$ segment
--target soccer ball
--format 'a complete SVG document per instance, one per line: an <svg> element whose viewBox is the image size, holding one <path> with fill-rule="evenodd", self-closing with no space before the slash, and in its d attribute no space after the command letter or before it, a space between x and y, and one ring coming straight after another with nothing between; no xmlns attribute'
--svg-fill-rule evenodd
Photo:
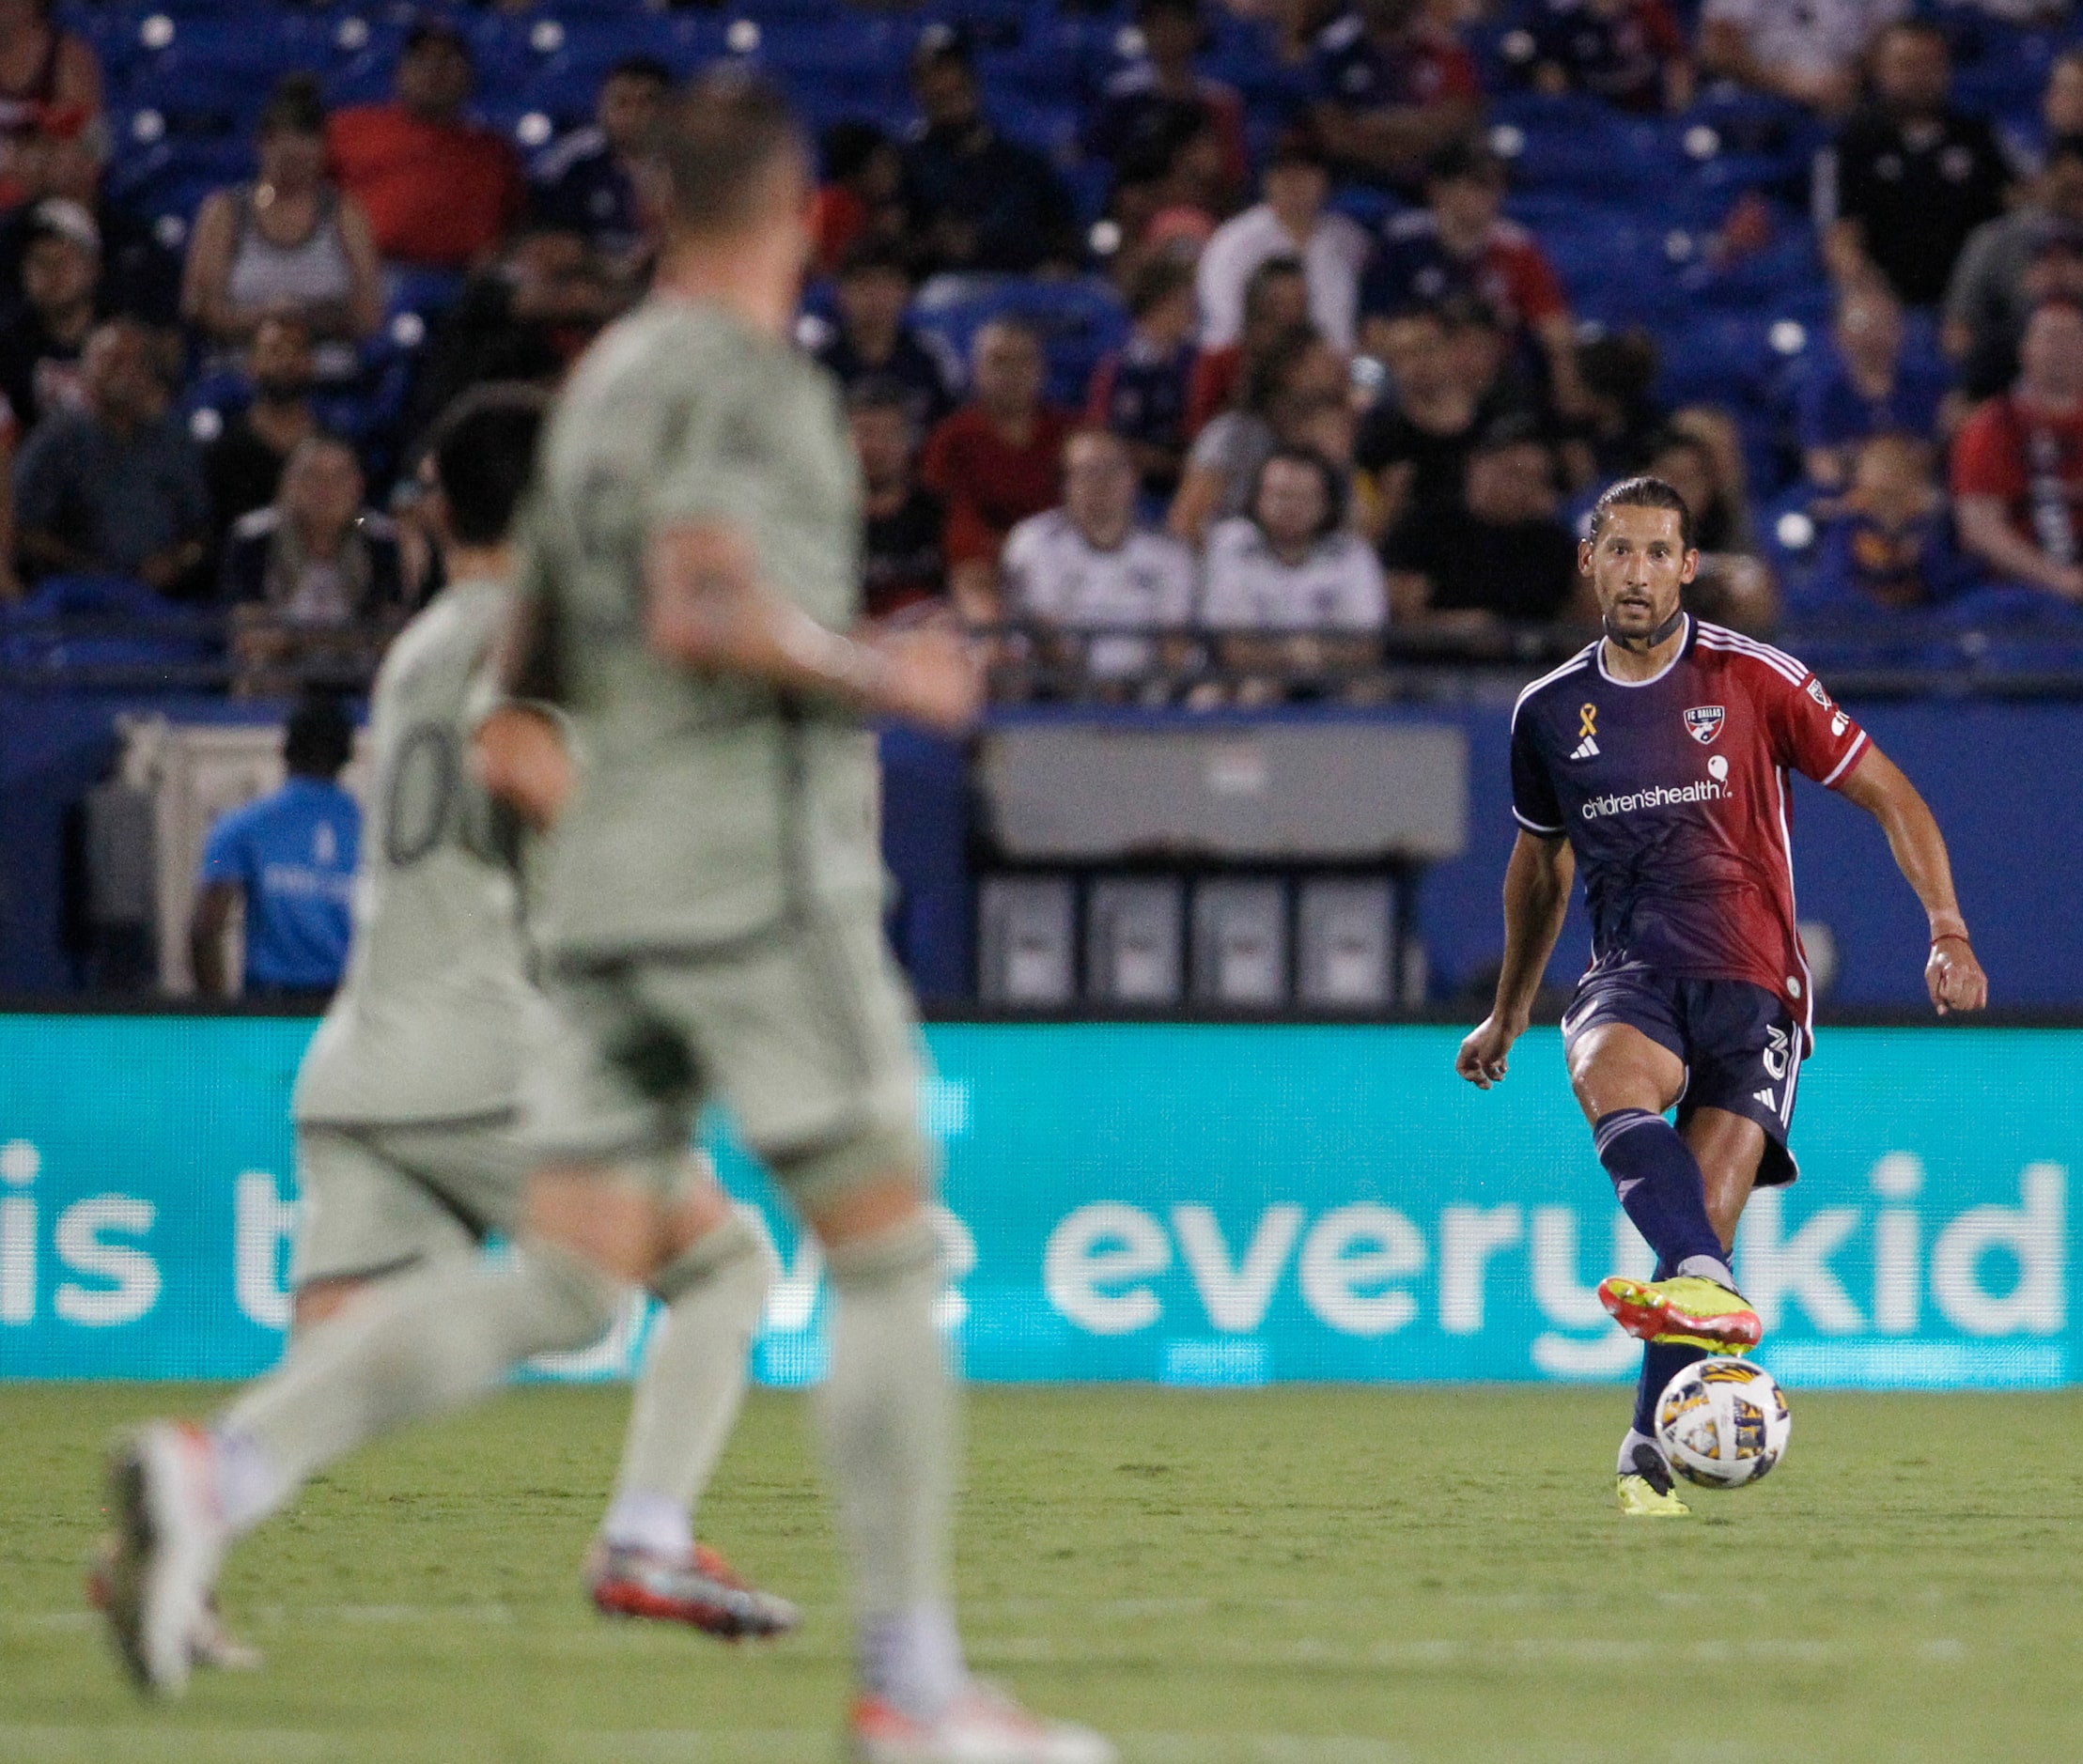
<svg viewBox="0 0 2083 1764"><path fill-rule="evenodd" d="M1655 1412L1657 1441L1671 1469L1690 1482L1708 1489L1735 1489L1763 1478L1781 1459L1791 1432L1791 1415L1784 1396L1769 1371L1737 1357L1710 1357L1683 1369L1668 1383Z"/></svg>

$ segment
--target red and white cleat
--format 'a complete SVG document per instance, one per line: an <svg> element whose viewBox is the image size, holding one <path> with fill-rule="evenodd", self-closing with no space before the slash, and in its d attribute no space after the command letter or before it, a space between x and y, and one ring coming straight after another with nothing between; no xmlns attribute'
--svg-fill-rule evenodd
<svg viewBox="0 0 2083 1764"><path fill-rule="evenodd" d="M194 1667L236 1671L258 1670L265 1663L261 1650L238 1639L225 1625L214 1592L208 1599L200 1627L190 1636L190 1651ZM108 1533L99 1540L89 1567L86 1586L88 1602L95 1610L105 1613L109 1610L111 1576L119 1543L116 1534Z"/></svg>
<svg viewBox="0 0 2083 1764"><path fill-rule="evenodd" d="M973 1682L935 1722L920 1722L878 1699L863 1695L856 1701L850 1720L850 1752L855 1764L1113 1764L1117 1755L1110 1741L1093 1730L1079 1725L1049 1722L1033 1715L993 1688Z"/></svg>
<svg viewBox="0 0 2083 1764"><path fill-rule="evenodd" d="M194 1425L159 1422L141 1427L117 1448L109 1468L109 1506L117 1523L116 1547L106 1566L104 1612L119 1654L141 1690L174 1696L183 1691L196 1657L196 1639L210 1633L212 1587L228 1535L217 1504L211 1446L206 1433Z"/></svg>
<svg viewBox="0 0 2083 1764"><path fill-rule="evenodd" d="M675 1557L645 1550L597 1540L588 1555L584 1576L592 1602L603 1615L681 1623L724 1639L769 1638L791 1632L800 1623L800 1613L790 1602L749 1586L716 1551L697 1543L688 1557Z"/></svg>

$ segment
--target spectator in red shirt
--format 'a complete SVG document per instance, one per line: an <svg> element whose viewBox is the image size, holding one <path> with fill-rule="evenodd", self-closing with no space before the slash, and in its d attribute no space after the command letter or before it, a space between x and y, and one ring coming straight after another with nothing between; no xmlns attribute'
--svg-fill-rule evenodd
<svg viewBox="0 0 2083 1764"><path fill-rule="evenodd" d="M1591 405L1581 380L1575 348L1575 323L1561 281L1532 234L1500 215L1505 185L1502 163L1482 147L1462 140L1438 150L1427 163L1424 187L1425 208L1398 214L1387 224L1383 244L1362 284L1361 312L1369 317L1390 315L1469 294L1485 304L1511 334L1531 333L1545 359L1551 395L1558 412L1572 417L1587 413Z"/></svg>
<svg viewBox="0 0 2083 1764"><path fill-rule="evenodd" d="M904 168L896 144L875 124L850 118L832 125L819 138L822 175L812 214L816 266L822 273L834 274L857 249L899 249L904 243L905 214L900 199Z"/></svg>
<svg viewBox="0 0 2083 1764"><path fill-rule="evenodd" d="M1408 189L1432 152L1465 134L1480 117L1481 94L1475 63L1456 39L1428 16L1422 0L1360 0L1356 8L1327 27L1317 42L1312 72L1314 88L1314 124L1323 147L1345 176L1376 184Z"/></svg>
<svg viewBox="0 0 2083 1764"><path fill-rule="evenodd" d="M954 599L964 615L978 624L998 623L997 566L1005 537L1018 521L1057 505L1061 500L1063 446L1074 419L1042 403L1045 365L1041 341L1034 331L1017 320L1003 318L985 325L976 334L971 358L974 400L942 421L927 441L921 480L948 504L945 548Z"/></svg>
<svg viewBox="0 0 2083 1764"><path fill-rule="evenodd" d="M2020 348L2021 375L2012 390L1982 404L1966 423L1953 446L1951 473L1958 532L1965 549L1996 575L2051 594L2070 603L2083 604L2083 308L2051 302L2034 311Z"/></svg>
<svg viewBox="0 0 2083 1764"><path fill-rule="evenodd" d="M518 155L499 134L465 120L462 113L474 89L474 70L466 42L452 25L424 21L408 34L397 70L394 102L349 108L332 117L327 141L339 181L365 211L380 252L389 264L461 271L489 260L525 207L526 187Z"/></svg>

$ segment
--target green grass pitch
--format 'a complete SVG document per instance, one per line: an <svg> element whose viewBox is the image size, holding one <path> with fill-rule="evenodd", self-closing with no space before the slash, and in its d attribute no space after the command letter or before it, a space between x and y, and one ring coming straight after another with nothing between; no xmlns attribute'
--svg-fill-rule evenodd
<svg viewBox="0 0 2083 1764"><path fill-rule="evenodd" d="M1620 1391L1324 1388L1220 1394L1111 1388L974 1392L959 1575L973 1661L1044 1709L1093 1721L1120 1737L1127 1764L1751 1764L1752 1760L2065 1764L2083 1758L2083 1395L1904 1397L1799 1393L1788 1462L1757 1490L1698 1496L1692 1523L1622 1522L1610 1509L1609 1461L1624 1416ZM215 1392L147 1387L0 1385L0 1760L75 1764L645 1764L832 1759L847 1666L834 1540L801 1399L755 1394L708 1501L703 1529L748 1571L806 1603L804 1632L781 1646L733 1650L691 1635L595 1619L574 1576L610 1476L627 1398L620 1390L530 1388L353 1461L235 1555L223 1587L233 1624L269 1652L264 1672L205 1677L171 1710L134 1701L81 1602L80 1566L97 1526L99 1448L112 1428L158 1407L207 1405Z"/></svg>

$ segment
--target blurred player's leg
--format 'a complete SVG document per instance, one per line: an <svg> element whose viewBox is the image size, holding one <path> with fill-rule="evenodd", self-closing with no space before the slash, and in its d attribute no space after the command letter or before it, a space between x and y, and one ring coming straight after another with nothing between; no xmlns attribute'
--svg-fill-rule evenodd
<svg viewBox="0 0 2083 1764"><path fill-rule="evenodd" d="M851 1725L851 1746L862 1764L956 1764L985 1758L1014 1764L1107 1764L1112 1747L1088 1729L1042 1720L969 1679L956 1635L949 1563L957 1447L956 1400L934 1312L940 1286L937 1241L918 1202L916 1177L893 1175L811 1212L826 1249L833 1293L831 1359L819 1407L852 1563L859 1687Z"/></svg>
<svg viewBox="0 0 2083 1764"><path fill-rule="evenodd" d="M915 1713L936 1713L960 1694L966 1677L955 1628L948 1556L956 1442L956 1397L933 1314L939 1289L936 1241L908 1180L848 1197L850 1217L827 1214L821 1221L832 1290L830 1363L818 1410L852 1560L859 1673L864 1695ZM870 1212L878 1195L887 1195L884 1221Z"/></svg>
<svg viewBox="0 0 2083 1764"><path fill-rule="evenodd" d="M111 1471L111 1498L120 1538L108 1613L121 1653L142 1686L172 1694L186 1685L193 1646L225 1544L272 1512L315 1471L409 1421L459 1409L485 1393L513 1366L536 1354L584 1348L612 1326L624 1289L598 1268L551 1244L534 1243L499 1267L454 1257L399 1277L298 1343L282 1368L251 1390L209 1431L170 1423L148 1424L117 1450Z"/></svg>
<svg viewBox="0 0 2083 1764"><path fill-rule="evenodd" d="M572 964L553 980L560 1014L575 1032L537 1062L528 1094L529 1125L544 1153L643 1159L647 1148L681 1144L711 1082L820 1241L831 1283L830 1364L818 1400L828 1461L837 1489L852 1584L861 1693L852 1719L854 1752L871 1764L1102 1764L1113 1752L1088 1730L1039 1721L969 1679L955 1626L950 1561L957 1450L956 1397L936 1316L941 1288L937 1240L927 1215L928 1151L919 1133L917 1034L908 995L881 939L878 903L863 897L857 911L816 916L800 933L727 960ZM592 1214L576 1203L558 1218L532 1209L536 1226L584 1254ZM538 1184L538 1195L583 1194L575 1182Z"/></svg>
<svg viewBox="0 0 2083 1764"><path fill-rule="evenodd" d="M750 1344L764 1308L772 1273L767 1246L706 1173L671 1221L677 1249L647 1284L664 1306L637 1379L629 1432L614 1493L585 1571L595 1604L607 1615L674 1620L723 1636L773 1635L794 1628L799 1617L791 1603L747 1587L717 1553L695 1542L693 1512L742 1405Z"/></svg>

